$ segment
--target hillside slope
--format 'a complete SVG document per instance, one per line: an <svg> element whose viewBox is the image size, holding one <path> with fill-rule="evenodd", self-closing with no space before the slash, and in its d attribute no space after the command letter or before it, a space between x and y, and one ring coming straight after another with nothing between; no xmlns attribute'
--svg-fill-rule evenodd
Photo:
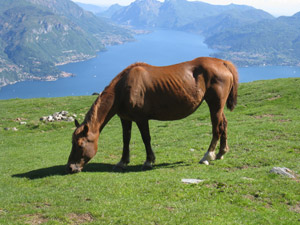
<svg viewBox="0 0 300 225"><path fill-rule="evenodd" d="M150 121L150 128L152 144L156 157L156 163L152 171L140 171L146 156L145 148L137 126L133 124L130 148L131 161L125 173L113 173L114 165L120 160L122 153L122 132L120 120L116 115L101 132L97 155L89 162L81 173L70 175L65 174L65 166L71 150L71 139L75 126L72 122L40 122L40 117L66 110L71 114L75 113L80 123L97 96L85 96L53 98L0 100L0 197L0 224L80 224L84 223L101 224L232 224L283 224L299 224L300 188L300 142L299 138L300 134L300 78L293 78L241 83L239 89L238 104L234 111L224 110L228 123L228 143L230 150L222 160L214 161L209 166L199 165L199 161L208 148L211 138L211 122L207 105L204 101L197 111L185 119L174 121ZM268 172L274 167L287 167L299 176L293 179ZM181 182L185 177L202 180L199 184L188 184Z"/></svg>

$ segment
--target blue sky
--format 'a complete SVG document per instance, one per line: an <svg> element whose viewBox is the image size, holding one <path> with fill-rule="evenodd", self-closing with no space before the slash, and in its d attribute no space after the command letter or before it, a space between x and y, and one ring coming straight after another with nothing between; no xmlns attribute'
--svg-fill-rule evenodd
<svg viewBox="0 0 300 225"><path fill-rule="evenodd" d="M259 9L262 9L272 14L272 15L279 16L284 15L289 16L295 14L295 13L300 11L300 0L200 0L203 2L220 5L224 5L232 3L244 5L249 5ZM135 0L74 0L72 1L79 2L97 5L109 5L117 3L121 5L128 5ZM164 0L159 0L162 1Z"/></svg>

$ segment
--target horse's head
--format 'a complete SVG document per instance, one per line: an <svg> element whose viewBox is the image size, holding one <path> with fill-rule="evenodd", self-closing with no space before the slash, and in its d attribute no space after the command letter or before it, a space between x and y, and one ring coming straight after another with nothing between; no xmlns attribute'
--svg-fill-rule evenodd
<svg viewBox="0 0 300 225"><path fill-rule="evenodd" d="M98 137L91 132L89 132L89 127L87 124L79 125L78 121L76 119L75 121L76 129L73 134L72 139L72 149L68 160L67 167L67 172L72 173L76 173L81 171L84 166L84 165L88 163L90 159L94 157L97 151L97 147Z"/></svg>

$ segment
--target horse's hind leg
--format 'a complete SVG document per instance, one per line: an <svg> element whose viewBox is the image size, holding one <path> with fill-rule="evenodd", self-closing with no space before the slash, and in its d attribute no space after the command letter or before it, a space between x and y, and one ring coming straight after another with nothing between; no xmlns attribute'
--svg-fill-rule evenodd
<svg viewBox="0 0 300 225"><path fill-rule="evenodd" d="M219 126L223 126L220 129L222 132L220 139L220 148L219 152L216 157L218 159L223 159L223 155L227 153L229 150L229 148L227 144L227 120L223 112L222 117L223 115L223 121L221 125Z"/></svg>
<svg viewBox="0 0 300 225"><path fill-rule="evenodd" d="M215 150L217 144L220 138L220 137L224 132L224 116L223 111L225 103L225 101L223 101L215 95L214 98L208 99L206 100L208 104L210 111L212 126L212 130L213 136L209 147L203 158L200 161L201 164L204 164L209 165L209 161L215 160L216 159ZM226 142L224 142L225 137L222 142L226 144Z"/></svg>
<svg viewBox="0 0 300 225"><path fill-rule="evenodd" d="M130 151L129 147L131 136L132 121L129 121L121 119L122 126L123 132L123 150L122 157L120 161L115 167L114 169L115 171L122 170L126 169L127 164L130 162Z"/></svg>
<svg viewBox="0 0 300 225"><path fill-rule="evenodd" d="M155 156L151 146L151 139L150 135L149 126L148 120L144 120L146 121L142 121L136 122L141 134L146 150L147 157L142 168L143 170L147 170L152 169L152 165L155 161Z"/></svg>

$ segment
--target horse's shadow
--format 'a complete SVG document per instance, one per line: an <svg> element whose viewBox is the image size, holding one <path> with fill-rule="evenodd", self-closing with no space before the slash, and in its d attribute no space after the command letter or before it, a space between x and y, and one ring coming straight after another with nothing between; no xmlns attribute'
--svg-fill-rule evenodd
<svg viewBox="0 0 300 225"><path fill-rule="evenodd" d="M52 176L64 176L69 174L66 171L66 166L64 165L59 165L55 166L49 167L30 171L25 173L17 174L12 175L12 177L22 178L35 179L39 179ZM115 165L113 164L99 163L91 163L86 165L82 171L83 173L86 172L115 172L114 169ZM182 161L178 161L180 162L155 164L153 168L154 170L160 168L172 168L178 166L186 166L187 164ZM129 165L126 170L122 171L123 172L145 172L141 169L143 165Z"/></svg>

